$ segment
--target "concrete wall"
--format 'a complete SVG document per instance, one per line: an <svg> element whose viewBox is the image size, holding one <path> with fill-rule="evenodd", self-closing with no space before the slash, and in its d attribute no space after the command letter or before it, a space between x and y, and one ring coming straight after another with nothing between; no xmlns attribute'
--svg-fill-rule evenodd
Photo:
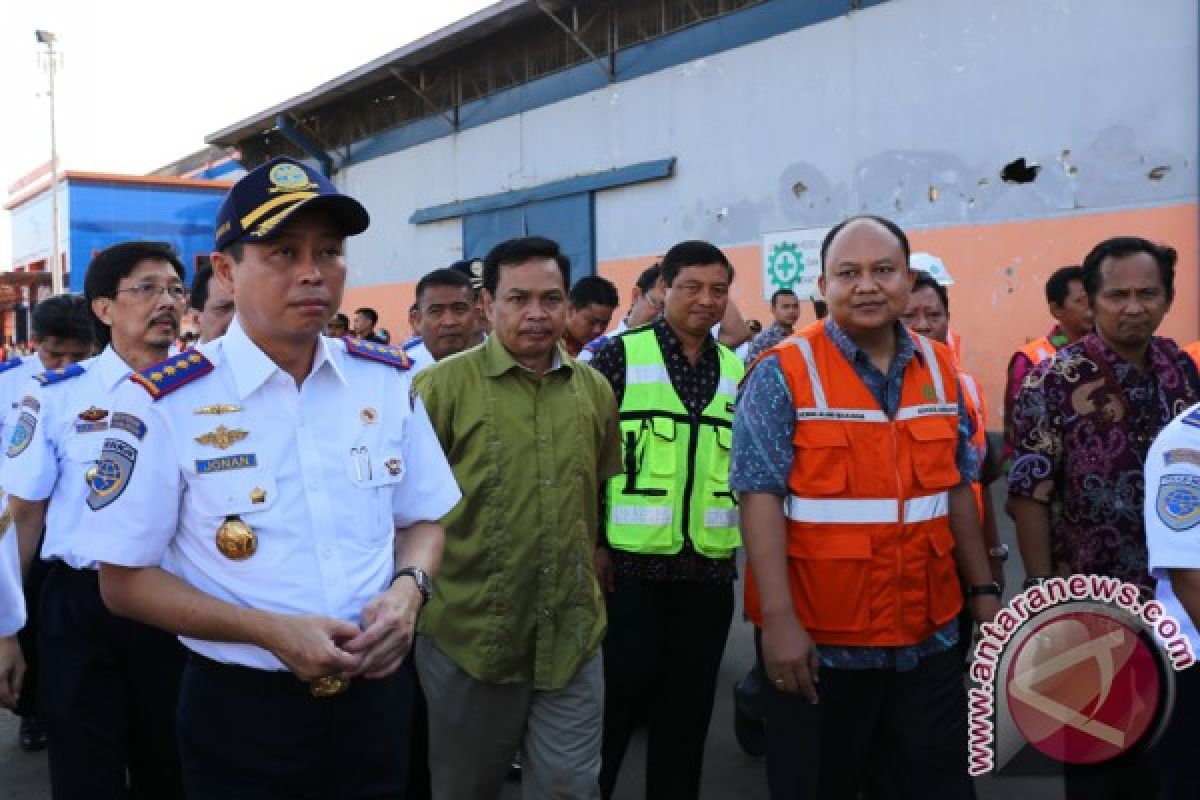
<svg viewBox="0 0 1200 800"><path fill-rule="evenodd" d="M593 92L350 167L337 179L371 209L375 223L351 245L353 298L370 296L393 330L401 327L415 278L460 256L462 227L455 221L413 227L406 221L413 210L663 157L678 157L674 178L596 194L595 224L600 273L615 277L625 296L635 271L680 238L704 238L729 248L740 266L735 296L750 315L763 318L759 242L766 231L828 225L850 213L869 211L891 217L913 233L915 246L942 255L956 280L951 307L972 368L994 395L1009 352L1048 327L1041 288L1046 276L1063 263L1077 262L1102 237L1133 232L1166 241L1181 249L1179 296L1166 332L1188 341L1197 338L1196 240L1197 152L1197 3L1191 0L897 0ZM1034 181L1022 185L1001 181L1001 169L1019 157L1042 167Z"/></svg>

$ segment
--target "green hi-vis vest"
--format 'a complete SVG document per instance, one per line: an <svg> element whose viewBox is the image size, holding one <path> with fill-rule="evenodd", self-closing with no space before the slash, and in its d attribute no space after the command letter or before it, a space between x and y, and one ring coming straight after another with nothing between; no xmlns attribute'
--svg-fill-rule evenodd
<svg viewBox="0 0 1200 800"><path fill-rule="evenodd" d="M696 551L709 558L728 558L740 543L737 504L728 484L732 438L732 417L737 385L744 373L743 363L726 347L719 344L720 378L715 394L700 416L691 416L673 388L653 328L622 335L626 357L625 390L619 413L624 452L624 473L609 480L606 495L608 545L625 551L646 554L675 554L681 551L686 531Z"/></svg>

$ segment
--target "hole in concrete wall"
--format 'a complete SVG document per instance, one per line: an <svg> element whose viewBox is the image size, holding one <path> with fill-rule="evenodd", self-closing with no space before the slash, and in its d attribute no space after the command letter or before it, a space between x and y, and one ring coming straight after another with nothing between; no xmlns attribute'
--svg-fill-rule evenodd
<svg viewBox="0 0 1200 800"><path fill-rule="evenodd" d="M1167 174L1170 171L1171 167L1167 165L1159 165L1150 170L1147 177L1152 181L1161 181Z"/></svg>
<svg viewBox="0 0 1200 800"><path fill-rule="evenodd" d="M802 196L806 191L807 193L808 187L802 181L798 181L792 185L792 190L793 194L797 197Z"/></svg>
<svg viewBox="0 0 1200 800"><path fill-rule="evenodd" d="M1007 183L1026 184L1035 181L1042 167L1036 163L1027 163L1025 158L1021 157L1005 165L1002 169L1000 174L1003 181Z"/></svg>

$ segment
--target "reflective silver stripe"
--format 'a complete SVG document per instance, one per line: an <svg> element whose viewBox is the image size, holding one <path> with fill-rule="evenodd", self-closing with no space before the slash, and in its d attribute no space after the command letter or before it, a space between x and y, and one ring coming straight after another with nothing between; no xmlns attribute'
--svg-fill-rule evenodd
<svg viewBox="0 0 1200 800"><path fill-rule="evenodd" d="M973 377L964 372L960 372L959 375L962 383L965 389L970 396L974 407L978 409L980 404L978 388Z"/></svg>
<svg viewBox="0 0 1200 800"><path fill-rule="evenodd" d="M942 492L937 494L909 499L904 503L904 523L915 523L928 521L948 516L948 492Z"/></svg>
<svg viewBox="0 0 1200 800"><path fill-rule="evenodd" d="M653 384L660 383L670 385L670 379L665 365L628 365L626 369L626 384Z"/></svg>
<svg viewBox="0 0 1200 800"><path fill-rule="evenodd" d="M708 528L719 528L736 527L739 522L739 515L737 509L710 509L705 509L704 518L704 525Z"/></svg>
<svg viewBox="0 0 1200 800"><path fill-rule="evenodd" d="M877 409L852 409L804 408L796 410L795 417L797 421L821 420L844 421L880 422L888 422L887 417L883 412Z"/></svg>
<svg viewBox="0 0 1200 800"><path fill-rule="evenodd" d="M929 404L903 407L898 410L895 420L904 420L934 416L957 416L959 407L955 404L946 404Z"/></svg>
<svg viewBox="0 0 1200 800"><path fill-rule="evenodd" d="M917 336L919 344L923 351L927 366L931 373L938 402L943 404L946 403L946 397L945 390L939 364L938 364L934 350L930 341L922 335Z"/></svg>
<svg viewBox="0 0 1200 800"><path fill-rule="evenodd" d="M659 526L672 524L673 511L670 506L613 506L611 512L611 524L626 525L652 525Z"/></svg>
<svg viewBox="0 0 1200 800"><path fill-rule="evenodd" d="M799 337L794 337L790 341L797 347L805 361L815 402L818 408L829 408L820 377L815 363L815 359L810 342L806 339Z"/></svg>
<svg viewBox="0 0 1200 800"><path fill-rule="evenodd" d="M735 397L737 393L737 386L736 382L725 377L720 377L718 384L716 394L727 395L725 396Z"/></svg>
<svg viewBox="0 0 1200 800"><path fill-rule="evenodd" d="M898 522L899 504L896 499L801 498L793 495L788 497L785 507L785 514L791 520L797 522L824 524L886 524Z"/></svg>

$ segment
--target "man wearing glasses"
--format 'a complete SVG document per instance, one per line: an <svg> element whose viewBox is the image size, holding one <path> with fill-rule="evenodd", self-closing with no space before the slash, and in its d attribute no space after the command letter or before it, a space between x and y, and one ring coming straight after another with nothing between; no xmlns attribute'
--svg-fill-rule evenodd
<svg viewBox="0 0 1200 800"><path fill-rule="evenodd" d="M117 244L98 253L87 270L84 289L92 311L109 333L110 343L98 357L40 373L19 392L0 480L7 492L23 555L22 572L27 575L44 527L45 538L38 556L50 565L41 598L41 690L39 709L49 736L51 779L55 798L136 796L162 798L182 797L174 741L174 708L183 657L179 644L163 631L109 613L101 599L95 563L80 548L92 528L84 522L89 483L95 481L107 432L118 430L141 437L146 427L139 417L117 411L120 393L134 391L127 380L132 372L163 360L177 335L186 297L183 266L174 251L164 243L134 241Z"/></svg>

